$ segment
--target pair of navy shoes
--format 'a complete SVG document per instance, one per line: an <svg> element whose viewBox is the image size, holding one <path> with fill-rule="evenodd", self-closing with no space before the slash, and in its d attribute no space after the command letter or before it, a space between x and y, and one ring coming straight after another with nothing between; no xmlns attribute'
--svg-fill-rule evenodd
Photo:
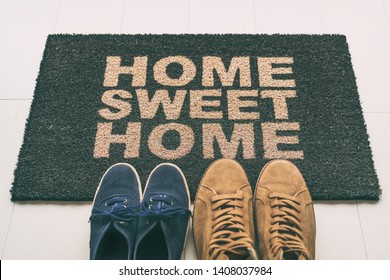
<svg viewBox="0 0 390 280"><path fill-rule="evenodd" d="M168 163L159 164L151 173L148 179L143 194L139 177L134 167L125 163L119 163L110 167L103 176L95 194L90 221L91 226L90 247L90 259L115 259L144 260L159 259L176 260L181 258L183 252L187 234L190 212L190 199L188 187L184 175L176 165Z"/></svg>

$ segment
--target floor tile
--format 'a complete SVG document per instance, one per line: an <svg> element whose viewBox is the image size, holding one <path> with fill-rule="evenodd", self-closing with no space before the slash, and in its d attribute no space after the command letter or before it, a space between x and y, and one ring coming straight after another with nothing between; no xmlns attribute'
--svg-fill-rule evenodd
<svg viewBox="0 0 390 280"><path fill-rule="evenodd" d="M18 1L6 0L0 1L0 34L1 38L0 53L5 55L0 55L0 78L0 86L1 90L0 95L0 99L25 99L32 98L38 71L45 44L46 38L48 34L53 32L56 18L59 0L54 1L48 0L40 0L34 1L22 0Z"/></svg>
<svg viewBox="0 0 390 280"><path fill-rule="evenodd" d="M13 174L16 164L18 155L23 139L25 123L30 107L30 101L10 100L0 100L0 130L4 132L0 138L0 209L1 214L0 217L0 255L3 256L3 251L5 244L14 204L11 202L9 193L13 180Z"/></svg>
<svg viewBox="0 0 390 280"><path fill-rule="evenodd" d="M132 0L127 0L125 5L124 16L121 32L131 34L175 34L188 33L188 13L189 5L188 7L189 0L169 0L165 1L155 0L146 0L142 1Z"/></svg>
<svg viewBox="0 0 390 280"><path fill-rule="evenodd" d="M254 4L252 0L243 0L239 1L229 0L190 0L190 18L189 33L256 33L255 19Z"/></svg>
<svg viewBox="0 0 390 280"><path fill-rule="evenodd" d="M76 203L54 202L50 203L44 202L30 202L28 203L15 203L14 211L4 252L3 259L35 259L46 260L53 259L57 260L64 259L89 259L89 225L88 221L91 207L91 203Z"/></svg>
<svg viewBox="0 0 390 280"><path fill-rule="evenodd" d="M360 218L368 259L390 259L390 199L390 176L389 169L390 149L389 145L390 141L390 113L372 113L364 115L367 124L371 145L373 152L374 163L378 174L380 185L382 190L382 194L378 202L362 202L358 204Z"/></svg>
<svg viewBox="0 0 390 280"><path fill-rule="evenodd" d="M317 233L316 244L316 259L321 260L336 260L359 259L366 259L366 254L364 248L364 243L361 231L358 213L356 203L352 201L350 202L315 202L314 206L316 218Z"/></svg>
<svg viewBox="0 0 390 280"><path fill-rule="evenodd" d="M74 0L68 0L64 1L61 1L60 7L58 12L58 16L55 28L55 33L79 33L83 34L94 33L102 34L113 33L120 33L121 29L122 19L125 0L113 0L109 1L101 0L86 0L82 1Z"/></svg>
<svg viewBox="0 0 390 280"><path fill-rule="evenodd" d="M381 0L384 10L385 15L389 30L390 32L390 0Z"/></svg>
<svg viewBox="0 0 390 280"><path fill-rule="evenodd" d="M323 30L318 6L316 1L308 0L298 0L294 1L286 0L265 0L257 1L255 0L256 22L256 31L259 33L265 33L272 34L276 33L285 34L316 34L323 33Z"/></svg>

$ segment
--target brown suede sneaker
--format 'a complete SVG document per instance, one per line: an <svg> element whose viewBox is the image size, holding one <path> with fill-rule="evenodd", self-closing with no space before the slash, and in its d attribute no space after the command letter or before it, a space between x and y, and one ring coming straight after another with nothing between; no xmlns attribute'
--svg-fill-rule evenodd
<svg viewBox="0 0 390 280"><path fill-rule="evenodd" d="M263 259L275 260L278 259L303 259L310 260L315 258L315 237L316 233L315 218L312 200L310 194L303 177L297 167L291 162L284 160L275 160L268 163L261 172L256 187L254 204L255 210L256 232L258 237L260 256Z"/></svg>
<svg viewBox="0 0 390 280"><path fill-rule="evenodd" d="M228 159L221 159L212 163L205 173L198 188L194 203L193 225L195 245L198 259L210 260L249 259L257 259L254 247L254 236L252 195L252 191L244 170L236 161Z"/></svg>

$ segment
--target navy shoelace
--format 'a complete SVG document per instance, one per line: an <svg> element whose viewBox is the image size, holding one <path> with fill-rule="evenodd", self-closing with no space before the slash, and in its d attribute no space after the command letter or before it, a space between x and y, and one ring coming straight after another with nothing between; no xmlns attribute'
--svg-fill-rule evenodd
<svg viewBox="0 0 390 280"><path fill-rule="evenodd" d="M191 212L189 209L181 207L172 207L173 203L167 196L163 195L153 195L149 201L144 201L142 206L143 210L137 215L140 217L146 217L152 219L170 219L174 217L179 215L184 216L190 216ZM148 203L153 202L152 205Z"/></svg>
<svg viewBox="0 0 390 280"><path fill-rule="evenodd" d="M191 216L191 210L181 207L172 207L172 202L166 196L162 195L156 195L151 198L155 204L147 204L150 202L144 201L143 206L143 210L139 211L140 207L139 205L132 207L127 207L124 204L127 200L123 198L119 197L114 198L106 202L106 206L112 206L111 208L104 211L99 210L95 208L92 209L92 213L89 221L101 219L107 219L113 221L130 221L136 218L145 217L152 219L169 219L173 218L178 215L183 216Z"/></svg>
<svg viewBox="0 0 390 280"><path fill-rule="evenodd" d="M114 221L130 221L137 217L139 209L139 205L132 207L128 207L124 204L128 199L120 197L115 197L106 202L104 206L112 206L111 208L104 211L99 210L95 208L92 209L91 217L90 217L89 221L97 220L102 219L106 219Z"/></svg>

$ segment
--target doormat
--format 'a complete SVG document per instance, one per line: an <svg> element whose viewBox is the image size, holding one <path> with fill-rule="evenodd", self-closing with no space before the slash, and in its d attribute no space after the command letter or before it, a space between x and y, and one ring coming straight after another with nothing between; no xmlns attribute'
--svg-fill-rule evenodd
<svg viewBox="0 0 390 280"><path fill-rule="evenodd" d="M212 161L222 157L235 159L243 165L253 188L263 166L272 159L289 159L298 166L306 180L314 200L378 200L380 191L347 44L345 36L339 35L50 35L47 40L28 120L11 191L13 201L35 200L87 201L92 199L101 178L108 167L119 162L131 163L136 169L144 186L149 174L155 166L163 162L170 162L179 166L185 175L193 198L203 173Z"/></svg>

